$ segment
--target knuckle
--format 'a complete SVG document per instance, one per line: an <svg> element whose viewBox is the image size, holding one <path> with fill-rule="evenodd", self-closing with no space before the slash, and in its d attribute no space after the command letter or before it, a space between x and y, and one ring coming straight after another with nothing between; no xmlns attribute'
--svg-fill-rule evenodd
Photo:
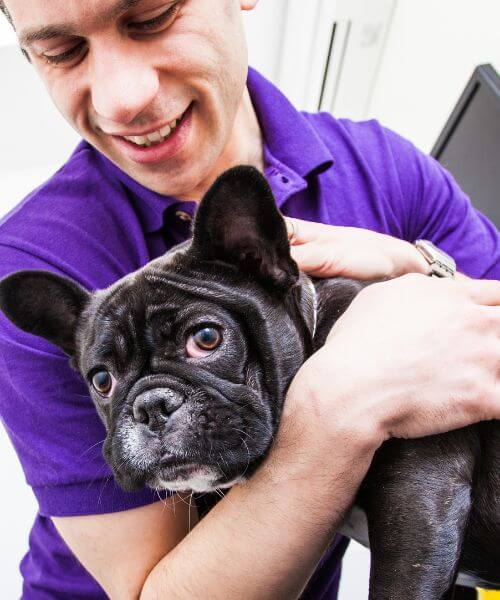
<svg viewBox="0 0 500 600"><path fill-rule="evenodd" d="M493 345L491 342L483 342L475 353L475 361L478 366L482 368L485 373L492 373L495 369L499 363L499 351L498 344Z"/></svg>
<svg viewBox="0 0 500 600"><path fill-rule="evenodd" d="M458 305L458 311L457 315L461 322L464 331L468 334L478 334L483 335L487 328L487 324L483 322L477 306L469 303ZM485 341L482 337L477 341Z"/></svg>
<svg viewBox="0 0 500 600"><path fill-rule="evenodd" d="M469 392L466 396L466 402L468 410L471 414L480 416L486 413L493 400L494 388L490 380L483 377L478 376L470 383Z"/></svg>
<svg viewBox="0 0 500 600"><path fill-rule="evenodd" d="M495 310L491 310L490 307L484 307L478 306L476 311L474 311L474 317L479 329L483 332L487 332L498 333L500 330L500 314Z"/></svg>
<svg viewBox="0 0 500 600"><path fill-rule="evenodd" d="M337 255L329 257L323 261L321 271L325 273L334 273L338 276L342 276L346 274L348 270L344 261L341 256L337 254Z"/></svg>
<svg viewBox="0 0 500 600"><path fill-rule="evenodd" d="M474 393L472 398L472 402L473 406L479 411L483 406L491 397L492 388L489 383L482 380L476 380L476 383L474 387Z"/></svg>
<svg viewBox="0 0 500 600"><path fill-rule="evenodd" d="M426 277L423 278L421 274L415 273L408 273L404 275L403 275L401 279L412 284L427 282L431 279Z"/></svg>

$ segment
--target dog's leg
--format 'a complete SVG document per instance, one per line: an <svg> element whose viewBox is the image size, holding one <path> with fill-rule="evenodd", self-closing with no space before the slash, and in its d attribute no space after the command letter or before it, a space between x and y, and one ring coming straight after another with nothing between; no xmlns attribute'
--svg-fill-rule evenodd
<svg viewBox="0 0 500 600"><path fill-rule="evenodd" d="M372 561L370 579L370 600L445 600L453 597L453 587L456 576L471 503L471 489L478 444L474 430L463 430L459 432L417 440L392 440L383 446L374 460L360 497L367 513Z"/></svg>

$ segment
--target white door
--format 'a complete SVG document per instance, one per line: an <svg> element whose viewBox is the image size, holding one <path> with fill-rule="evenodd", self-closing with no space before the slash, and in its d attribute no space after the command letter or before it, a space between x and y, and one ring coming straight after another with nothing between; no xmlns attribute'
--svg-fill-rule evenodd
<svg viewBox="0 0 500 600"><path fill-rule="evenodd" d="M367 111L395 6L396 0L303 0L289 0L285 6L285 21L279 66L278 85L298 108L311 111L326 110L338 116L345 116L355 119L362 119Z"/></svg>

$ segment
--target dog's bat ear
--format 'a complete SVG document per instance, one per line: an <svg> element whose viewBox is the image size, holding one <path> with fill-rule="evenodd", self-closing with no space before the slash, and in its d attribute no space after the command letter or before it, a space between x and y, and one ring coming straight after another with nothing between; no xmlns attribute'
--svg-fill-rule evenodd
<svg viewBox="0 0 500 600"><path fill-rule="evenodd" d="M204 260L219 260L238 265L279 289L288 289L298 280L298 267L291 257L285 221L277 208L271 188L263 175L252 166L239 166L230 169L219 176L203 198L196 214L191 251Z"/></svg>
<svg viewBox="0 0 500 600"><path fill-rule="evenodd" d="M71 280L48 271L38 270L25 270L16 272L3 278L0 282L0 309L12 323L24 331L44 338L57 345L69 356L75 356L75 332L78 319L91 294L77 283Z"/></svg>

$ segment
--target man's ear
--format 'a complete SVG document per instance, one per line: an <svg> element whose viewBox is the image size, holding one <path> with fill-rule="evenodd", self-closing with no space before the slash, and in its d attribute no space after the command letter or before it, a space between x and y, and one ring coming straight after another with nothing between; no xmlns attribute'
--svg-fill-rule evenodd
<svg viewBox="0 0 500 600"><path fill-rule="evenodd" d="M234 264L276 287L286 289L292 286L298 279L298 269L290 254L286 225L276 206L272 191L264 176L255 167L239 166L228 170L219 176L203 198L196 214L191 251L204 260L216 260Z"/></svg>
<svg viewBox="0 0 500 600"><path fill-rule="evenodd" d="M69 356L74 356L76 350L75 343L75 332L78 319L91 294L78 284L71 280L48 271L25 270L16 272L0 280L0 308L11 322L24 331L44 338L57 345Z"/></svg>
<svg viewBox="0 0 500 600"><path fill-rule="evenodd" d="M256 6L259 0L240 0L240 6L241 10L249 11L254 9Z"/></svg>

